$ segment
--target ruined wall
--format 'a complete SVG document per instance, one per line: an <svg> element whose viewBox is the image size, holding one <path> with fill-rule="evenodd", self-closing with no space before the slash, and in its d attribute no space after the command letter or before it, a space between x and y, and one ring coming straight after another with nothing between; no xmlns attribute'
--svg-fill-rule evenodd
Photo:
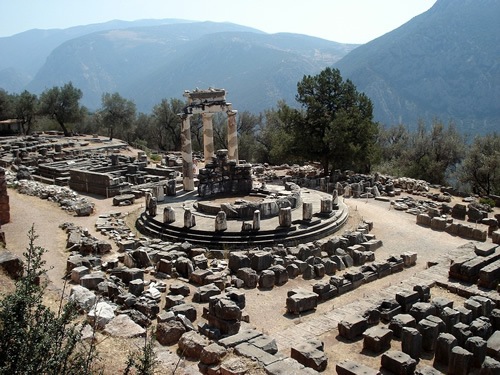
<svg viewBox="0 0 500 375"><path fill-rule="evenodd" d="M5 170L2 168L0 168L0 225L7 224L10 220L10 212L9 197L7 191L7 184L5 176Z"/></svg>
<svg viewBox="0 0 500 375"><path fill-rule="evenodd" d="M212 163L206 164L204 168L200 169L198 177L199 181L198 190L198 195L204 197L219 194L248 194L252 189L251 165L247 164L237 165L235 160L228 160L227 150L218 150L216 155L213 159Z"/></svg>
<svg viewBox="0 0 500 375"><path fill-rule="evenodd" d="M123 186L120 178L112 177L108 174L81 170L70 170L70 176L69 187L74 190L80 192L84 192L96 194L108 197L112 197L120 193L120 190Z"/></svg>

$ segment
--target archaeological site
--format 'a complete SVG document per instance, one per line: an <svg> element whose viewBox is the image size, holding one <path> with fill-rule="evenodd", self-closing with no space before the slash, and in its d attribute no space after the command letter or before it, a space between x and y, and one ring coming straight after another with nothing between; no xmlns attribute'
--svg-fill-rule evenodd
<svg viewBox="0 0 500 375"><path fill-rule="evenodd" d="M154 349L161 374L279 375L310 374L369 375L500 374L500 208L480 204L478 198L420 180L338 170L326 176L318 164L284 165L253 164L239 158L236 112L223 89L185 91L186 103L181 116L181 152L163 152L158 160L120 140L94 135L64 136L55 130L0 138L0 203L2 288L22 276L28 230L33 227L38 237L36 243L46 249L47 289L55 307L59 297L77 304L84 342L96 341L105 374L123 373L128 349L142 345L145 336L154 336ZM214 149L212 119L222 113L227 123L227 149ZM195 115L202 115L203 152L193 152L189 119Z"/></svg>

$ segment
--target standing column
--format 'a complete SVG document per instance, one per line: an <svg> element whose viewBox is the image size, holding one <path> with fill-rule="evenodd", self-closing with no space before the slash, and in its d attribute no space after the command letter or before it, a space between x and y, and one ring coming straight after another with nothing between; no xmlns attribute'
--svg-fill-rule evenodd
<svg viewBox="0 0 500 375"><path fill-rule="evenodd" d="M183 163L182 167L183 177L183 187L185 191L190 191L194 190L193 169L192 148L190 126L190 119L191 115L185 114L180 115L182 121L181 132L181 139L182 155Z"/></svg>
<svg viewBox="0 0 500 375"><path fill-rule="evenodd" d="M213 125L212 121L213 113L202 113L203 128L203 132L204 154L205 164L210 163L214 154L213 130Z"/></svg>
<svg viewBox="0 0 500 375"><path fill-rule="evenodd" d="M228 160L236 160L237 165L239 158L238 153L238 143L237 132L236 115L238 111L234 110L227 111L228 119Z"/></svg>

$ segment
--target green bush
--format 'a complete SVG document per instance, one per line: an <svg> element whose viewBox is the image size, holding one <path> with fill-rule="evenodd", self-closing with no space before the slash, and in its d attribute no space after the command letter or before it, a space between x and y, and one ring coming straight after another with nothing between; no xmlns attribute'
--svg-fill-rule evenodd
<svg viewBox="0 0 500 375"><path fill-rule="evenodd" d="M25 260L25 271L23 276L16 284L16 291L0 300L0 374L92 374L97 372L95 368L97 355L94 342L88 345L81 342L81 328L76 324L75 319L78 313L76 307L72 304L63 305L61 300L58 312L54 312L43 304L45 270L42 256L47 250L35 245L36 236L33 226L28 234L29 240L29 246L24 254Z"/></svg>
<svg viewBox="0 0 500 375"><path fill-rule="evenodd" d="M488 205L493 208L496 206L496 202L492 199L487 197L484 197L480 198L479 202L482 204Z"/></svg>

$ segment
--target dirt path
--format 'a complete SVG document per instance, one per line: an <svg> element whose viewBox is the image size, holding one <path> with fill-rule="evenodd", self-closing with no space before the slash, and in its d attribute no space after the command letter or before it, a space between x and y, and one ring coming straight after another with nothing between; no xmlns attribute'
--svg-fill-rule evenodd
<svg viewBox="0 0 500 375"><path fill-rule="evenodd" d="M91 234L99 239L105 240L111 243L115 250L117 246L106 237L95 231L95 223L98 215L110 212L117 212L126 213L138 209L144 203L139 199L133 206L113 207L111 199L100 199L96 197L87 196L95 205L95 213L87 217L78 217L61 209L58 204L32 196L24 195L13 189L9 189L11 221L2 226L6 236L7 249L21 256L28 246L28 232L33 225L38 237L35 244L48 250L44 257L51 286L59 290L63 284L63 278L66 267L66 261L68 254L66 250L66 234L59 226L66 222L71 222L77 225L88 229Z"/></svg>

